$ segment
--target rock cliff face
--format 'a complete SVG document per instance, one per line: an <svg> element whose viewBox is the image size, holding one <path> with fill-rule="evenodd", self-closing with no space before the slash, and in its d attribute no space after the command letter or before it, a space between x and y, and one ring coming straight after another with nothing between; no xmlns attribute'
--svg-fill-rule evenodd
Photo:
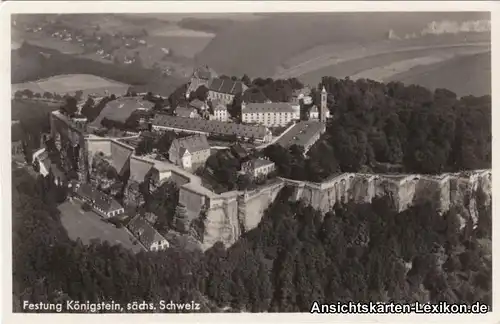
<svg viewBox="0 0 500 324"><path fill-rule="evenodd" d="M442 174L437 176L419 175L387 175L346 173L333 177L321 183L304 182L287 179L278 179L275 183L250 192L228 192L206 200L205 205L207 209L203 244L204 248L209 248L218 241L222 241L226 246L230 246L239 238L241 234L254 228L259 224L265 210L274 200L281 189L286 185L294 188L292 200L301 200L324 213L328 212L337 202L346 202L350 200L361 202L369 202L375 197L388 194L393 197L397 210L401 211L418 202L425 199L431 199L437 203L441 212L445 212L452 206L466 206L469 215L476 221L477 215L476 193L479 188L486 194L487 204L491 202L492 189L491 184L491 170L478 170L467 172Z"/></svg>

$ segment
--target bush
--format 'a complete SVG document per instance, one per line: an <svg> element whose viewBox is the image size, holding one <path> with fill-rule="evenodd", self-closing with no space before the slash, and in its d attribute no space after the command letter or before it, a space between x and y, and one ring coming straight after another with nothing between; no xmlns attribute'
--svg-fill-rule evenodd
<svg viewBox="0 0 500 324"><path fill-rule="evenodd" d="M82 210L87 212L92 210L92 206L89 203L85 202L82 205Z"/></svg>

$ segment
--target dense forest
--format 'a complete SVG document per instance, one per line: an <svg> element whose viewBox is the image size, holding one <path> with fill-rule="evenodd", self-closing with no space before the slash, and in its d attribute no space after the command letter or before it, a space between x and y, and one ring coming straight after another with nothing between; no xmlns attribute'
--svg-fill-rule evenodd
<svg viewBox="0 0 500 324"><path fill-rule="evenodd" d="M357 172L362 171L385 172L396 170L400 172L433 174L475 169L491 168L491 96L476 97L470 96L459 98L452 92L445 89L437 89L433 92L419 86L392 82L385 84L369 80L360 80L338 79L331 77L324 77L317 89L326 88L333 100L327 102L333 118L327 123L327 130L320 140L308 151L306 159L297 152L297 147L284 150L274 146L268 149L268 156L277 164L282 176L303 180L319 181L337 172ZM313 89L313 100L319 105L319 90Z"/></svg>
<svg viewBox="0 0 500 324"><path fill-rule="evenodd" d="M173 248L162 251L135 254L118 246L97 242L87 245L69 239L60 221L56 204L65 195L40 178L36 180L23 169L13 170L13 244L16 248L13 258L13 311L21 311L22 300L39 301L81 300L98 301L112 300L116 302L172 300L179 302L199 302L203 312L227 311L280 312L308 311L314 299L325 302L346 301L382 301L386 300L413 301L483 302L491 305L491 207L483 205L484 193L478 192L479 218L476 229L470 221L461 229L461 217L466 211L456 207L440 217L431 202L426 202L399 213L394 212L389 197L378 198L370 204L353 204L338 205L323 218L319 212L300 203L287 202L291 191L286 187L266 212L258 227L246 234L228 250L219 242L204 253Z"/></svg>

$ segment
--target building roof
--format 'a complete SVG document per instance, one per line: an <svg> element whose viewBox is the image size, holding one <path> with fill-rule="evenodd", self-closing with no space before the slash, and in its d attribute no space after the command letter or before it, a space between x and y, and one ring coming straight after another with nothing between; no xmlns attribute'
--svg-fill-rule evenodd
<svg viewBox="0 0 500 324"><path fill-rule="evenodd" d="M318 111L318 109L316 105L315 105L311 107L310 112L312 112L317 113Z"/></svg>
<svg viewBox="0 0 500 324"><path fill-rule="evenodd" d="M97 207L105 212L109 212L117 210L123 208L116 200L101 192L93 188L90 184L84 183L78 187L77 194L81 196L91 200Z"/></svg>
<svg viewBox="0 0 500 324"><path fill-rule="evenodd" d="M209 86L209 90L221 93L229 94L233 95L244 92L247 88L241 81L236 81L229 79L214 78L211 82Z"/></svg>
<svg viewBox="0 0 500 324"><path fill-rule="evenodd" d="M178 138L172 141L171 147L173 147L179 150L180 156L183 156L185 152L181 149L186 149L189 153L193 153L205 150L210 150L210 146L205 135L193 135L185 137L181 138Z"/></svg>
<svg viewBox="0 0 500 324"><path fill-rule="evenodd" d="M175 110L175 112L176 116L180 117L189 118L192 112L196 112L196 110L194 108L178 107Z"/></svg>
<svg viewBox="0 0 500 324"><path fill-rule="evenodd" d="M236 144L231 145L230 149L234 154L238 155L238 158L244 158L249 155L248 154L247 150L239 143L234 143Z"/></svg>
<svg viewBox="0 0 500 324"><path fill-rule="evenodd" d="M214 111L221 110L227 110L227 106L219 100L217 99L213 100L212 101L212 106L214 110Z"/></svg>
<svg viewBox="0 0 500 324"><path fill-rule="evenodd" d="M211 134L230 135L235 135L239 137L244 137L248 138L253 137L256 139L263 139L270 132L265 126L259 125L247 125L232 123L230 123L214 120L196 119L170 116L163 114L156 114L153 120L153 125L193 131L197 131Z"/></svg>
<svg viewBox="0 0 500 324"><path fill-rule="evenodd" d="M260 158L256 158L249 161L249 162L255 170L256 169L266 166L270 165L274 165L274 162L273 162L269 160Z"/></svg>
<svg viewBox="0 0 500 324"><path fill-rule="evenodd" d="M203 66L196 69L195 69L193 73L193 77L204 80L209 80L213 78L217 77L217 73L212 69L207 66Z"/></svg>
<svg viewBox="0 0 500 324"><path fill-rule="evenodd" d="M160 235L148 221L139 215L138 215L129 222L128 226L129 230L133 233L142 244L148 248L150 248L153 243L163 241L167 239Z"/></svg>
<svg viewBox="0 0 500 324"><path fill-rule="evenodd" d="M189 104L190 106L198 109L202 109L205 105L206 104L202 101L198 99L196 99L192 100Z"/></svg>
<svg viewBox="0 0 500 324"><path fill-rule="evenodd" d="M324 123L311 121L301 121L295 125L275 143L287 148L293 145L306 146L310 144L310 142L314 136L323 131L326 127Z"/></svg>
<svg viewBox="0 0 500 324"><path fill-rule="evenodd" d="M271 102L272 103L248 103L242 111L242 114L249 113L272 112L294 112L292 105L290 103L282 102L275 103Z"/></svg>

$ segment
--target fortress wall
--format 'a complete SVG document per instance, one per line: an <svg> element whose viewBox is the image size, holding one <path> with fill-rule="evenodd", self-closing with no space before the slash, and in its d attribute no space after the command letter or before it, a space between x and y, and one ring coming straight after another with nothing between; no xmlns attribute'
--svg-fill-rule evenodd
<svg viewBox="0 0 500 324"><path fill-rule="evenodd" d="M239 199L239 203L244 204L244 208L239 210L241 211L239 216L240 220L246 232L258 226L263 216L264 212L275 199L278 194L285 184L281 181L276 183L256 191L251 194L247 195L243 194L241 198Z"/></svg>
<svg viewBox="0 0 500 324"><path fill-rule="evenodd" d="M199 213L207 201L206 197L190 189L189 190L186 186L182 186L179 191L179 203L185 206L187 210L195 214L199 214Z"/></svg>
<svg viewBox="0 0 500 324"><path fill-rule="evenodd" d="M491 198L491 170L482 170L465 174L447 174L435 176L414 175L398 176L390 176L371 174L344 174L320 184L280 178L278 182L249 192L230 192L219 195L215 194L206 201L210 202L205 223L205 235L203 244L204 248L208 248L218 241L222 241L226 246L230 246L239 238L241 234L258 226L266 209L275 199L281 189L286 185L294 188L291 199L294 201L301 200L324 213L328 212L338 202L345 202L352 200L359 202L370 202L374 197L391 194L396 204L396 208L401 211L425 199L431 199L437 203L441 211L447 211L451 205L459 204L463 206L468 198L474 200L471 204L471 216L476 219L474 211L476 207L473 193L480 187ZM199 212L205 201L205 196L195 190L188 190L189 185L181 186L180 201L190 209Z"/></svg>

